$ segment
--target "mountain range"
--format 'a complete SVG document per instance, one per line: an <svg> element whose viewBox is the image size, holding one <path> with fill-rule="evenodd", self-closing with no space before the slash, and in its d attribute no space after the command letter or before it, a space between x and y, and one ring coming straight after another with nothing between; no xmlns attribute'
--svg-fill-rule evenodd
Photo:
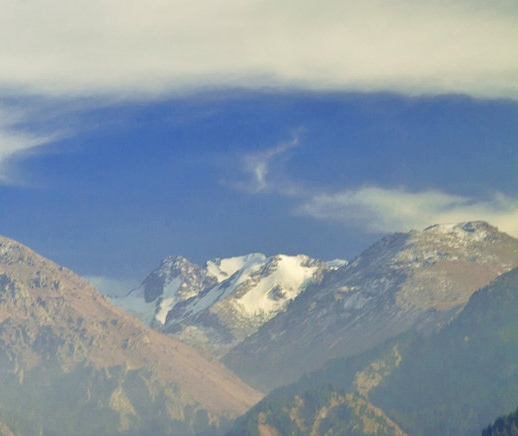
<svg viewBox="0 0 518 436"><path fill-rule="evenodd" d="M344 260L325 262L302 255L294 256L279 255L270 257L260 254L208 261L204 267L196 265L181 257L169 257L144 280L140 288L131 292L124 298L111 299L115 304L161 331L169 333L180 340L212 352L244 380L261 391L266 391L296 380L306 372L317 369L331 358L358 354L390 338L410 329L432 333L445 325L460 312L473 292L486 285L497 276L518 266L518 241L485 222L467 222L453 225L436 225L423 230L389 235L366 250L350 263Z"/></svg>
<svg viewBox="0 0 518 436"><path fill-rule="evenodd" d="M122 297L106 297L77 275L12 240L0 238L0 436L122 435L127 436L223 435L233 426L230 435L368 435L431 436L436 434L474 436L495 417L513 409L518 401L517 356L518 241L483 221L436 225L423 230L387 235L350 262L340 259L326 262L303 255L249 255L209 260L201 267L180 256L168 257L144 279L141 286Z"/></svg>

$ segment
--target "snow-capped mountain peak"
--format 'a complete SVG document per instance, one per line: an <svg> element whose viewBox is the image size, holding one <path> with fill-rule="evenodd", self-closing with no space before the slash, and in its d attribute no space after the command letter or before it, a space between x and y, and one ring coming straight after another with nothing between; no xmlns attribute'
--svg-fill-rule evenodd
<svg viewBox="0 0 518 436"><path fill-rule="evenodd" d="M498 232L497 228L492 226L485 222L481 221L471 221L467 222L463 222L456 224L440 224L428 227L422 233L449 235L451 238L455 238L458 241L474 242L475 241L483 241L494 236L494 234Z"/></svg>
<svg viewBox="0 0 518 436"><path fill-rule="evenodd" d="M175 333L187 342L209 347L218 354L239 342L269 320L287 308L288 304L311 284L321 281L324 272L336 269L347 262L336 259L329 264L303 255L292 256L281 254L269 257L260 253L253 253L248 255L208 260L204 267L192 263L180 256L166 258L144 281L139 289L134 290L124 298L113 299L114 303L149 324L161 330Z"/></svg>

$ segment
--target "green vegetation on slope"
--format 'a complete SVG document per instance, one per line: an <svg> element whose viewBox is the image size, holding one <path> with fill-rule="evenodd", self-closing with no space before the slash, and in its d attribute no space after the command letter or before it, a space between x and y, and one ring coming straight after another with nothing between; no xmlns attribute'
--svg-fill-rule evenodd
<svg viewBox="0 0 518 436"><path fill-rule="evenodd" d="M347 359L336 359L328 363L324 369L305 376L297 383L275 390L237 421L229 436L283 435L304 436L329 436L333 435L356 436L370 435L383 436L406 436L399 426L380 409L372 404L368 397L370 391L381 381L384 376L392 371L400 362L400 351L414 334L399 337L399 342L390 341L365 355Z"/></svg>
<svg viewBox="0 0 518 436"><path fill-rule="evenodd" d="M404 436L398 427L384 416L382 412L360 396L349 394L333 385L326 385L318 388L308 389L301 394L290 398L285 397L281 398L269 399L263 402L251 413L237 423L229 436L259 436L264 434L273 435L292 436L341 435L356 436L371 435Z"/></svg>

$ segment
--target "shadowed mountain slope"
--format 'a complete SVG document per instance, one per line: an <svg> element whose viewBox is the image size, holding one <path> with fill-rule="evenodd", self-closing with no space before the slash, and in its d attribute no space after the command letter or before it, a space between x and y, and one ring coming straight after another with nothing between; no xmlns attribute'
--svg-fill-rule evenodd
<svg viewBox="0 0 518 436"><path fill-rule="evenodd" d="M329 436L339 434L389 436L479 436L486 424L518 403L518 267L498 278L488 286L474 293L461 313L453 321L438 332L428 336L413 332L408 332L357 356L329 361L323 369L305 376L295 384L275 390L237 421L231 435L290 434L301 436ZM501 421L495 429L506 429ZM486 428L484 435L491 434L492 428Z"/></svg>

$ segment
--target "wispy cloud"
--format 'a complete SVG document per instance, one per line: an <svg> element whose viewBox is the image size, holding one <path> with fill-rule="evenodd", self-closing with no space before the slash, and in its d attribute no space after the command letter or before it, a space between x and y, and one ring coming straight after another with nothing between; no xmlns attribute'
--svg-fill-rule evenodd
<svg viewBox="0 0 518 436"><path fill-rule="evenodd" d="M97 93L118 93L132 96L181 92L187 89L220 86L272 86L369 91L387 90L413 94L458 92L477 96L518 98L518 40L516 26L518 11L516 2L505 0L481 1L367 0L331 0L321 4L311 0L300 0L296 2L220 0L153 0L128 2L121 0L78 0L67 3L55 0L24 2L0 0L0 38L3 42L0 57L0 87L41 94L78 95Z"/></svg>
<svg viewBox="0 0 518 436"><path fill-rule="evenodd" d="M268 190L281 191L281 183L278 178L278 173L273 177L274 181L269 177L270 169L273 161L281 156L294 147L298 146L299 142L297 134L288 142L282 142L271 148L254 153L248 154L242 158L243 170L250 178L246 181L238 184L239 188L253 193L257 193ZM275 183L274 187L271 183Z"/></svg>
<svg viewBox="0 0 518 436"><path fill-rule="evenodd" d="M318 220L337 223L371 233L388 233L413 229L421 229L433 224L483 220L497 226L502 230L518 238L518 199L498 192L487 198L479 198L456 195L436 189L413 191L404 188L394 189L375 186L367 186L357 189L347 189L331 192L322 187L316 188L299 181L290 180L288 175L278 167L271 171L272 163L290 149L298 145L298 137L294 136L293 140L244 157L244 169L249 176L249 181L239 184L239 188L252 194L263 193L272 193L289 198L294 205L294 213Z"/></svg>
<svg viewBox="0 0 518 436"><path fill-rule="evenodd" d="M11 164L14 158L26 155L37 147L48 143L57 138L57 134L36 133L27 128L22 127L26 121L27 115L24 111L20 110L15 107L0 106L0 182L8 184L16 183L20 182L17 177Z"/></svg>
<svg viewBox="0 0 518 436"><path fill-rule="evenodd" d="M356 190L346 191L332 194L324 193L312 195L309 199L303 200L296 212L321 220L334 221L375 233L382 232L406 231L410 229L420 229L432 224L443 223L453 223L472 220L485 220L514 236L518 238L518 199L498 193L494 194L491 198L483 200L454 195L434 190L418 192L411 192L401 189L386 189L378 187L367 187Z"/></svg>
<svg viewBox="0 0 518 436"><path fill-rule="evenodd" d="M84 279L89 282L99 290L103 294L112 297L121 297L126 295L132 290L137 288L140 284L131 280L111 278L112 277L98 276L85 276Z"/></svg>

